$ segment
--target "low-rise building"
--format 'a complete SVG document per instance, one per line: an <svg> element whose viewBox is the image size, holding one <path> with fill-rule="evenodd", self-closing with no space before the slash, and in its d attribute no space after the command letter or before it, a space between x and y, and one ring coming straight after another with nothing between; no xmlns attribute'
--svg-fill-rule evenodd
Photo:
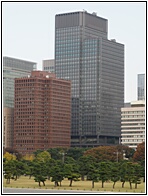
<svg viewBox="0 0 148 196"><path fill-rule="evenodd" d="M54 59L51 59L47 60L43 60L42 63L43 63L42 66L42 70L44 71L48 71L54 73L55 73L55 60Z"/></svg>
<svg viewBox="0 0 148 196"><path fill-rule="evenodd" d="M143 142L144 140L145 142L145 102L142 100L138 101L134 101L127 107L122 108L121 111L121 144L126 145L134 149L136 149L138 144Z"/></svg>

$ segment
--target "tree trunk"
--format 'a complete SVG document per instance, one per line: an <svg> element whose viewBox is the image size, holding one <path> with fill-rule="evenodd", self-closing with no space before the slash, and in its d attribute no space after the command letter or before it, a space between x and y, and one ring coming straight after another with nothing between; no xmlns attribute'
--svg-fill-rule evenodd
<svg viewBox="0 0 148 196"><path fill-rule="evenodd" d="M6 182L6 184L10 184L10 178L8 178Z"/></svg>
<svg viewBox="0 0 148 196"><path fill-rule="evenodd" d="M55 187L58 186L59 186L57 181L55 181Z"/></svg>
<svg viewBox="0 0 148 196"><path fill-rule="evenodd" d="M82 175L81 178L82 181L84 181L84 175Z"/></svg>
<svg viewBox="0 0 148 196"><path fill-rule="evenodd" d="M14 181L15 180L16 181L18 177L16 174Z"/></svg>
<svg viewBox="0 0 148 196"><path fill-rule="evenodd" d="M122 188L124 188L125 181L123 182L122 183Z"/></svg>
<svg viewBox="0 0 148 196"><path fill-rule="evenodd" d="M31 175L30 174L29 179L31 179Z"/></svg>
<svg viewBox="0 0 148 196"><path fill-rule="evenodd" d="M92 181L92 188L94 188L94 181Z"/></svg>
<svg viewBox="0 0 148 196"><path fill-rule="evenodd" d="M60 188L61 186L61 180L60 182Z"/></svg>
<svg viewBox="0 0 148 196"><path fill-rule="evenodd" d="M39 182L39 186L42 186L40 184L40 180Z"/></svg>
<svg viewBox="0 0 148 196"><path fill-rule="evenodd" d="M130 188L131 190L132 188L132 184L129 180Z"/></svg>
<svg viewBox="0 0 148 196"><path fill-rule="evenodd" d="M135 183L135 189L137 189L137 183Z"/></svg>
<svg viewBox="0 0 148 196"><path fill-rule="evenodd" d="M45 187L45 182L43 180L42 182Z"/></svg>
<svg viewBox="0 0 148 196"><path fill-rule="evenodd" d="M69 185L71 188L72 184L72 179L70 179L70 185Z"/></svg>
<svg viewBox="0 0 148 196"><path fill-rule="evenodd" d="M102 188L104 188L104 182L102 180Z"/></svg>
<svg viewBox="0 0 148 196"><path fill-rule="evenodd" d="M115 181L113 184L113 190L115 187Z"/></svg>

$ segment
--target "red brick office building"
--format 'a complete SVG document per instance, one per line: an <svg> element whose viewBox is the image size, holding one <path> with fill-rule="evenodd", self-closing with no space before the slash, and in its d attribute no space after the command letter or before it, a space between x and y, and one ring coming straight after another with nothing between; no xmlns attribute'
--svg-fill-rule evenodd
<svg viewBox="0 0 148 196"><path fill-rule="evenodd" d="M21 153L24 154L32 153L38 149L45 150L49 148L58 147L70 147L70 142L71 118L71 82L66 80L57 79L54 74L44 71L32 71L30 76L22 78L15 79L15 95L14 118L14 140L13 147Z"/></svg>

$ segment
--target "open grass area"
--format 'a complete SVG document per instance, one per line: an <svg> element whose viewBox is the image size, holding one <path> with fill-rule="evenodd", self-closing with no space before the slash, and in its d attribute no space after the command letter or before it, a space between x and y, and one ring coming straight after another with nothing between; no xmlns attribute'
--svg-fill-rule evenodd
<svg viewBox="0 0 148 196"><path fill-rule="evenodd" d="M144 193L145 191L145 183L138 184L138 186L136 190L134 187L136 185L132 184L133 188L134 189L130 189L129 187L129 183L127 182L126 181L123 189L121 186L121 182L117 182L114 189L112 188L113 182L105 182L104 184L104 188L101 188L101 182L99 182L95 183L93 190L92 187L92 182L90 181L79 181L73 182L72 187L69 187L69 181L66 179L64 179L61 184L62 184L62 186L54 187L54 182L49 181L51 180L46 180L45 185L44 187L41 182L41 189L49 189L74 190L79 190L103 191L123 192L127 192ZM11 179L10 184L6 184L6 179L3 179L3 185L4 187L21 188L39 188L38 183L34 181L34 177L33 176L30 180L28 176L22 176L17 180L16 181L12 180Z"/></svg>

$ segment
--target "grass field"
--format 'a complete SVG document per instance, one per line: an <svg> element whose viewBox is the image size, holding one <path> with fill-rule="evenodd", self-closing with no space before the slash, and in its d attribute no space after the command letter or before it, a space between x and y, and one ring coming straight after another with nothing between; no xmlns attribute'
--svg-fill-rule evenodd
<svg viewBox="0 0 148 196"><path fill-rule="evenodd" d="M92 183L91 181L79 181L73 182L73 183L72 187L69 187L69 181L66 179L64 179L61 184L62 184L62 186L54 187L54 182L49 181L51 180L46 180L45 185L43 187L41 182L41 189L49 189L74 190L79 190L103 191L123 192L127 192L144 193L145 191L145 183L138 184L138 185L137 189L134 188L134 184L132 185L133 189L130 189L129 187L129 183L127 182L125 183L124 188L121 188L121 182L117 182L114 189L112 188L113 182L105 182L104 184L104 188L101 188L101 182L99 182L95 183L93 190L92 187L91 189ZM4 187L21 188L39 188L38 183L34 181L34 177L33 176L30 180L28 176L22 176L16 181L12 180L11 179L10 184L6 184L6 179L3 179L3 185Z"/></svg>

